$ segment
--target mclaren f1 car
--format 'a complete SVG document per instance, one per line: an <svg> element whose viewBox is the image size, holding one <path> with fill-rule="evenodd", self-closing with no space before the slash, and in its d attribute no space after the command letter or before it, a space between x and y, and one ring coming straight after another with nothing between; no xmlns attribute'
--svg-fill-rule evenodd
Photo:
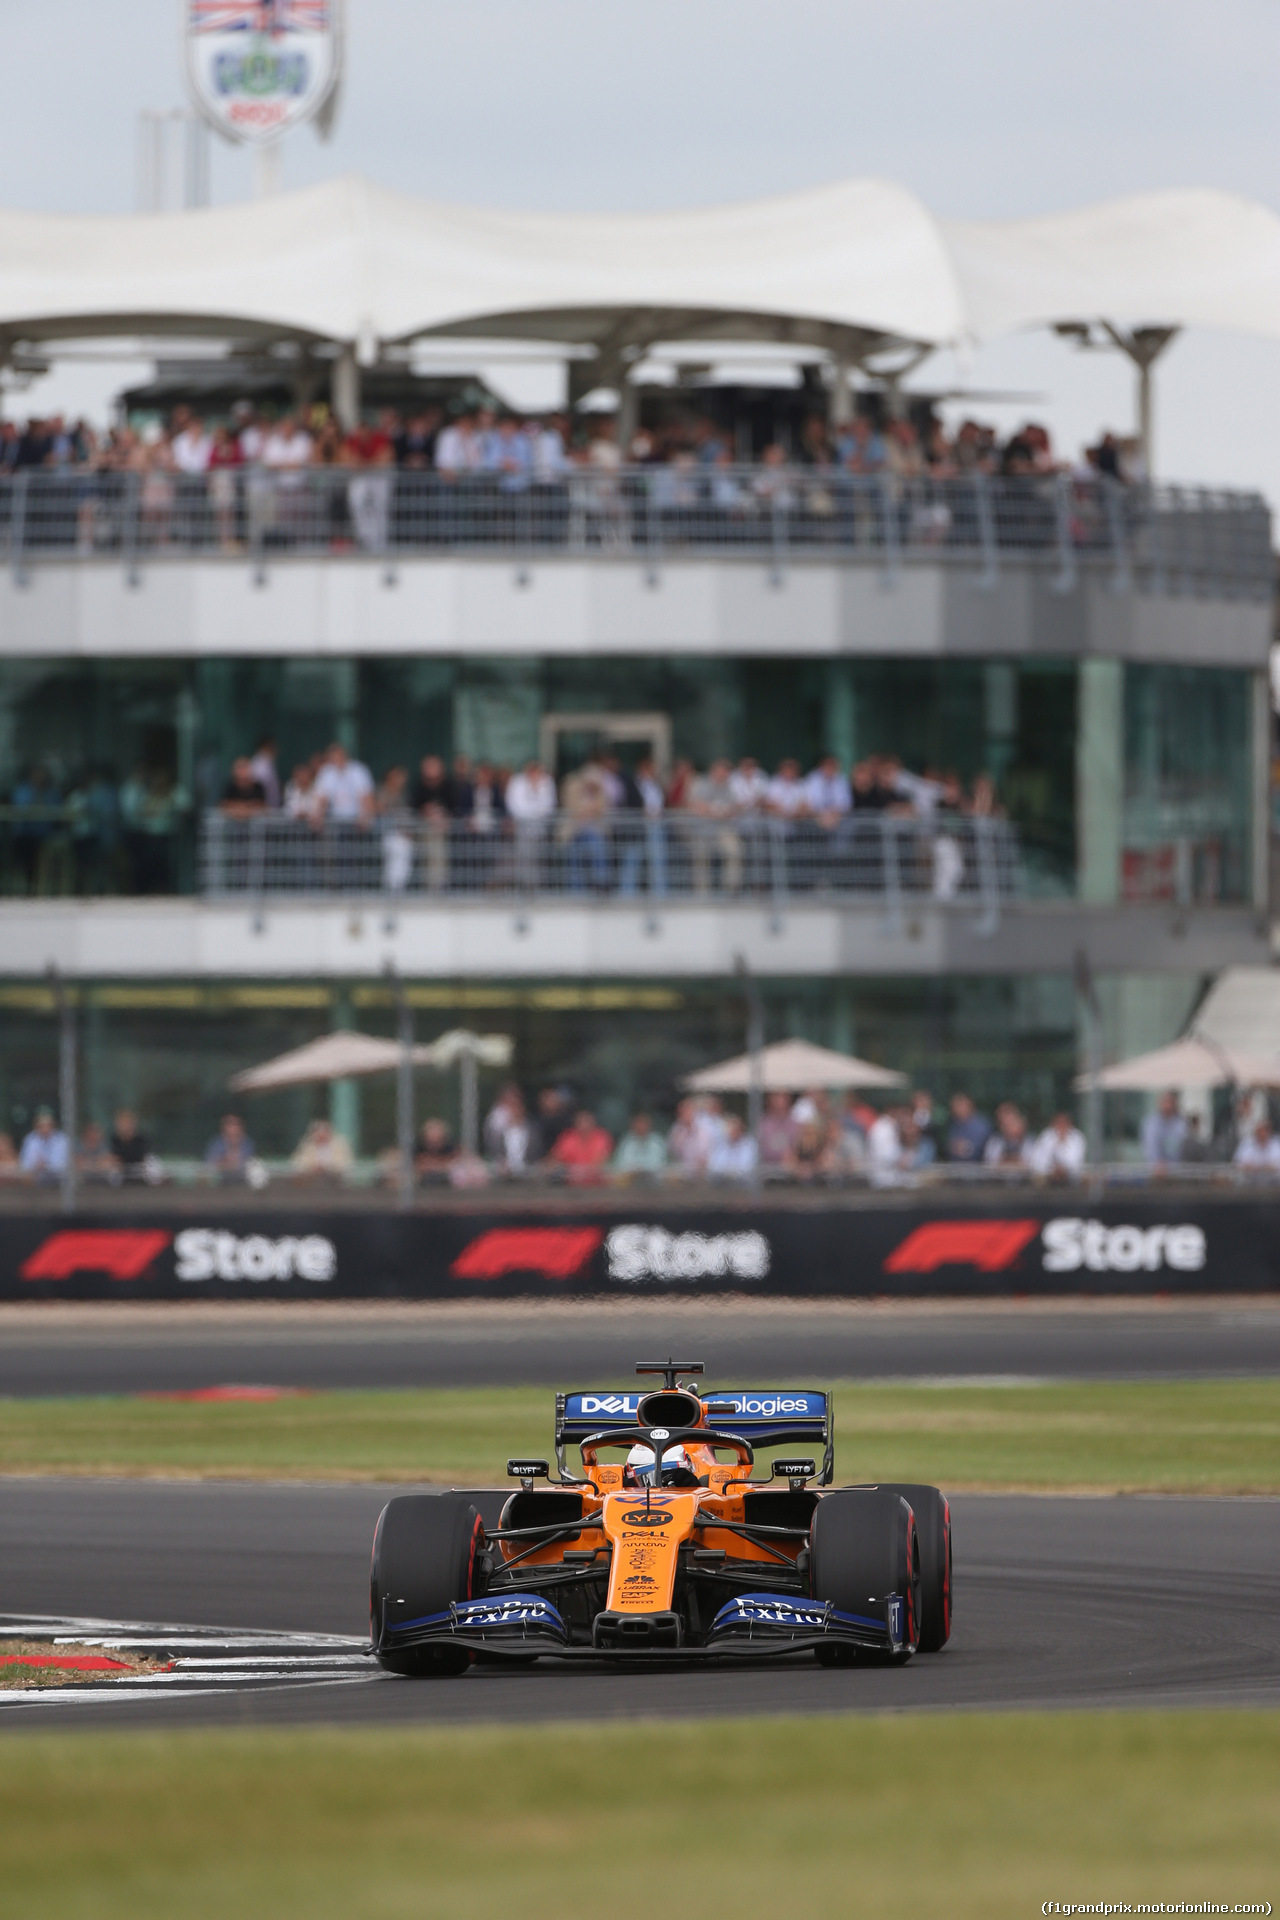
<svg viewBox="0 0 1280 1920"><path fill-rule="evenodd" d="M829 1393L788 1389L699 1392L700 1362L641 1363L638 1375L663 1375L663 1385L646 1392L582 1391L556 1397L554 1480L545 1460L513 1459L507 1474L520 1485L506 1497L455 1491L393 1497L376 1522L371 1571L371 1639L377 1660L393 1673L418 1676L459 1674L477 1660L750 1658L809 1652L828 1667L862 1661L900 1662L944 1647L951 1632L952 1547L949 1502L933 1486L884 1484L834 1488L833 1400ZM812 1455L774 1458L767 1478L754 1476L756 1450L808 1445ZM582 1469L570 1470L565 1452L576 1445Z"/></svg>

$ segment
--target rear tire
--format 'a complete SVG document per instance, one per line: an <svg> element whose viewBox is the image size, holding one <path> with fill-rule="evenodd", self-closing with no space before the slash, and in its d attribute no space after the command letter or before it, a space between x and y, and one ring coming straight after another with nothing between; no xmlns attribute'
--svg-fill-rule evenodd
<svg viewBox="0 0 1280 1920"><path fill-rule="evenodd" d="M904 1598L906 1615L902 1658L910 1657L918 1645L921 1613L920 1554L912 1505L894 1489L842 1489L822 1496L814 1513L811 1531L811 1591L814 1598L830 1600L839 1611L883 1621L887 1619L886 1596L895 1592ZM824 1665L845 1665L852 1649L836 1645L818 1650Z"/></svg>
<svg viewBox="0 0 1280 1920"><path fill-rule="evenodd" d="M914 1512L920 1551L922 1599L919 1650L923 1652L937 1652L948 1642L952 1624L952 1541L949 1503L937 1488L923 1485L898 1484L885 1488L907 1500Z"/></svg>
<svg viewBox="0 0 1280 1920"><path fill-rule="evenodd" d="M371 1637L377 1661L388 1671L413 1676L435 1676L461 1673L471 1665L470 1651L451 1645L394 1648L389 1629L449 1610L450 1603L474 1597L476 1550L484 1532L480 1516L467 1495L450 1494L397 1496L384 1507L375 1529L371 1569Z"/></svg>

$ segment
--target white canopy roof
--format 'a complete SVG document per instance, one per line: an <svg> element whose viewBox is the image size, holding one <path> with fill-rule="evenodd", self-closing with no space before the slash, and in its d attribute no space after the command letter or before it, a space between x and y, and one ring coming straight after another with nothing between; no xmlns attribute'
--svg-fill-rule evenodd
<svg viewBox="0 0 1280 1920"><path fill-rule="evenodd" d="M1200 326L1280 337L1280 218L1268 207L1214 190L1152 192L1037 220L994 223L949 223L944 229L970 331L978 339L1031 326L1103 319L1128 327L1155 325Z"/></svg>
<svg viewBox="0 0 1280 1920"><path fill-rule="evenodd" d="M422 201L350 176L273 199L178 214L113 217L0 212L0 341L150 332L281 337L360 344L367 359L378 344L443 333L532 338L613 347L662 339L769 339L819 345L852 357L878 342L945 343L1044 322L1106 318L1120 324L1207 325L1280 335L1280 218L1263 206L1209 190L1151 194L1031 222L941 223L904 187L862 178L744 204L692 211L610 216L498 212Z"/></svg>

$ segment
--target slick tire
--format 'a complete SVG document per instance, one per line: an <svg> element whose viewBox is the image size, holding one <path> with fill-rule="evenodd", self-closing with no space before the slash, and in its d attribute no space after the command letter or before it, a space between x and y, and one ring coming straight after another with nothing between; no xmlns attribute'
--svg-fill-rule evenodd
<svg viewBox="0 0 1280 1920"><path fill-rule="evenodd" d="M418 1677L460 1674L472 1664L470 1651L450 1645L395 1648L393 1628L447 1610L452 1602L474 1597L476 1552L484 1531L481 1517L467 1495L448 1494L396 1496L383 1508L375 1529L371 1567L371 1639L378 1662L388 1671Z"/></svg>
<svg viewBox="0 0 1280 1920"><path fill-rule="evenodd" d="M920 1652L937 1652L948 1642L952 1625L952 1539L949 1503L937 1488L924 1485L896 1484L883 1489L905 1498L913 1509L920 1552L922 1596L919 1647Z"/></svg>
<svg viewBox="0 0 1280 1920"><path fill-rule="evenodd" d="M814 1512L810 1537L811 1592L814 1598L828 1600L842 1612L884 1620L887 1616L886 1599L891 1592L902 1595L906 1604L903 1658L909 1658L918 1645L921 1613L920 1553L912 1507L896 1490L874 1489L842 1489L822 1496ZM818 1650L822 1665L846 1665L852 1649L835 1646Z"/></svg>

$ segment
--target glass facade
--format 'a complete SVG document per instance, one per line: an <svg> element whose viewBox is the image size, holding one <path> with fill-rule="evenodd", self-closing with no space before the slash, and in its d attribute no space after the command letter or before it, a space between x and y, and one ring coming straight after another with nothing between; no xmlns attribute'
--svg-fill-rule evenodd
<svg viewBox="0 0 1280 1920"><path fill-rule="evenodd" d="M1203 668L1160 665L1127 665L1124 690L1124 785L1122 838L1122 890L1124 898L1194 901L1239 901L1248 897L1251 830L1250 687L1248 675Z"/></svg>
<svg viewBox="0 0 1280 1920"><path fill-rule="evenodd" d="M380 983L180 983L151 985L87 983L78 990L80 1115L107 1124L118 1106L133 1106L162 1156L199 1158L228 1108L240 1111L261 1152L271 1157L290 1153L311 1118L326 1110L331 1094L322 1086L235 1098L226 1089L232 1074L340 1025L390 1035L395 1021L388 989ZM1025 978L760 980L768 1040L799 1036L896 1067L940 1099L963 1087L989 1112L1000 1099L1014 1098L1038 1125L1068 1100L1077 1057L1073 988L1066 973ZM548 1085L566 1085L616 1133L639 1106L669 1119L682 1074L744 1050L746 1010L740 993L717 980L673 980L641 986L612 982L519 985L407 984L419 1041L461 1024L514 1037L514 1075L531 1094ZM21 1136L38 1104L57 1104L58 1028L49 987L33 982L0 985L0 1130ZM374 1154L394 1141L394 1075L350 1083L343 1115L357 1117L359 1151ZM417 1076L416 1112L457 1121L457 1077L424 1072ZM482 1074L482 1102L493 1094L499 1075Z"/></svg>
<svg viewBox="0 0 1280 1920"><path fill-rule="evenodd" d="M558 772L566 771L592 745L590 715L661 715L673 755L704 768L714 757L752 754L768 768L791 755L807 766L829 749L847 766L871 753L897 754L910 769L954 770L966 782L989 770L1020 837L1030 892L1069 896L1078 886L1081 669L1067 661L757 660L683 656L608 660L549 658L205 659L191 662L0 660L0 893L41 894L191 891L195 883L195 822L200 809L217 802L231 762L269 732L278 739L281 774L337 738L381 775L394 764L413 769L425 753L461 753L511 767L540 751L549 717L583 715L583 726L557 736ZM1114 726L1123 743L1100 742L1118 767L1100 831L1120 852L1119 892L1124 899L1240 900L1248 896L1251 827L1250 677L1244 670L1116 664Z"/></svg>
<svg viewBox="0 0 1280 1920"><path fill-rule="evenodd" d="M909 768L995 774L1004 803L1022 832L1032 890L1066 893L1073 887L1076 670L1070 663L674 658L618 659L207 659L190 662L0 660L0 890L12 894L188 891L193 885L196 812L218 800L232 759L269 732L278 739L281 773L337 738L381 775L396 763L412 769L425 753L461 753L511 766L538 752L546 716L653 713L669 720L672 753L703 768L716 756L752 754L768 768L790 755L808 767L827 749L848 764L871 753L896 754ZM586 730L559 736L560 772L591 743Z"/></svg>

